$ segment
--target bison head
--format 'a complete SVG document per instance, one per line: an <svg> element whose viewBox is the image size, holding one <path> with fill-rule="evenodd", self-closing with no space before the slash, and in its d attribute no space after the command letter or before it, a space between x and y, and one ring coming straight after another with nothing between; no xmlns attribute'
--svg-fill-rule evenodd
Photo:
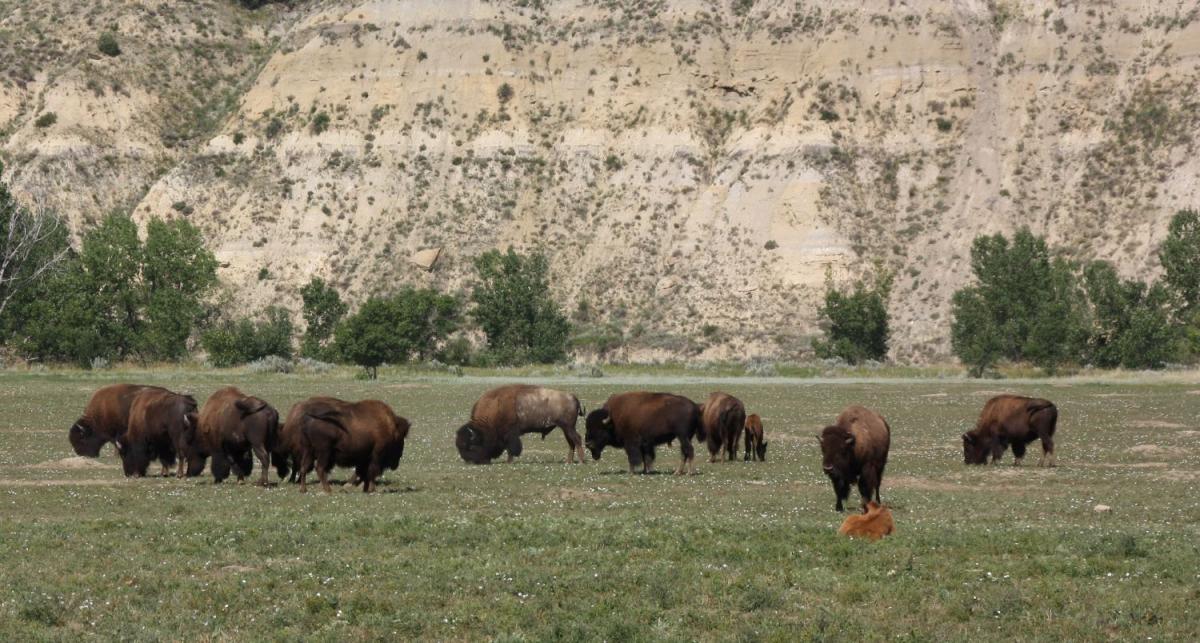
<svg viewBox="0 0 1200 643"><path fill-rule="evenodd" d="M614 442L614 429L609 411L602 408L591 412L587 415L585 423L586 429L585 444L595 460L599 460L603 449Z"/></svg>
<svg viewBox="0 0 1200 643"><path fill-rule="evenodd" d="M990 450L990 447L982 437L972 432L967 432L962 434L964 457L964 464L985 464Z"/></svg>
<svg viewBox="0 0 1200 643"><path fill-rule="evenodd" d="M487 464L493 457L487 450L483 433L468 423L460 427L456 433L455 444L463 460L469 463L478 464Z"/></svg>
<svg viewBox="0 0 1200 643"><path fill-rule="evenodd" d="M758 444L756 448L757 455L760 461L765 461L765 456L768 442L765 440Z"/></svg>
<svg viewBox="0 0 1200 643"><path fill-rule="evenodd" d="M82 417L69 429L69 441L77 455L88 457L98 457L106 440L95 432L90 418Z"/></svg>

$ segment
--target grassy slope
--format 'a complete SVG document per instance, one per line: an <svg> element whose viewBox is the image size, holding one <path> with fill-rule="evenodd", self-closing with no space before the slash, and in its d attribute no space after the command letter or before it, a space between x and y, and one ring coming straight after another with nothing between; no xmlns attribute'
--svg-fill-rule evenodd
<svg viewBox="0 0 1200 643"><path fill-rule="evenodd" d="M532 435L518 464L468 468L453 451L452 433L490 380L410 377L373 383L337 378L163 372L143 373L140 378L205 395L229 380L283 408L311 393L383 398L416 424L400 470L387 474L383 493L300 494L292 487L212 486L207 479L124 481L109 450L97 463L71 460L64 434L93 389L115 375L0 373L0 638L117 637L314 638L559 639L965 639L981 635L1029 639L1198 638L1200 506L1190 492L1199 474L1200 384L1028 381L1014 389L1055 399L1061 408L1059 469L963 468L957 441L989 394L1012 385L1000 382L924 381L834 383L748 379L721 384L763 415L771 445L767 464L703 464L699 477L629 477L619 452L583 466L564 466L565 444L557 432L542 442ZM875 545L838 539L832 492L820 471L814 433L845 404L861 401L885 413L896 433L883 498L895 506L898 535ZM591 408L634 382L605 379L566 382ZM654 385L700 398L712 384L663 380ZM658 469L667 471L679 457L670 449L660 451ZM1093 513L1096 503L1112 505L1112 514Z"/></svg>

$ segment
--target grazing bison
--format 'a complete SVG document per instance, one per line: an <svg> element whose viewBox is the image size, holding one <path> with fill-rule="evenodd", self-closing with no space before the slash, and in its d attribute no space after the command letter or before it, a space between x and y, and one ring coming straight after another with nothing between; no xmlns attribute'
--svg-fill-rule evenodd
<svg viewBox="0 0 1200 643"><path fill-rule="evenodd" d="M683 474L686 470L695 474L693 437L705 438L699 407L688 398L666 393L632 392L610 396L602 408L587 415L585 444L598 461L605 446L622 447L628 456L630 473L635 473L639 463L643 468L643 473L650 473L653 469L656 446L679 439L681 449L681 463L674 473Z"/></svg>
<svg viewBox="0 0 1200 643"><path fill-rule="evenodd" d="M272 452L278 447L279 419L277 411L265 401L255 397L247 396L235 387L225 387L213 393L200 410L196 438L189 454L189 475L198 475L203 469L207 457L212 457L212 472L215 482L220 483L230 475L231 469L241 483L253 470L252 454L258 458L261 466L260 484L267 485ZM282 478L286 474L286 463L282 468L276 464Z"/></svg>
<svg viewBox="0 0 1200 643"><path fill-rule="evenodd" d="M851 483L857 482L864 506L874 495L876 502L880 500L879 491L890 445L890 428L884 418L875 412L860 406L849 406L841 412L833 425L827 426L818 437L823 456L823 469L833 484L837 498L836 511L844 510L843 502L849 497Z"/></svg>
<svg viewBox="0 0 1200 643"><path fill-rule="evenodd" d="M710 463L717 462L719 453L723 452L725 461L735 460L740 434L744 427L746 417L744 404L733 396L720 392L713 392L700 408L703 427L710 456Z"/></svg>
<svg viewBox="0 0 1200 643"><path fill-rule="evenodd" d="M146 389L165 390L159 387L131 384L114 384L100 388L92 395L82 415L72 426L69 431L69 441L77 455L97 458L104 444L112 441L116 446L117 440L127 431L131 406L136 395Z"/></svg>
<svg viewBox="0 0 1200 643"><path fill-rule="evenodd" d="M157 458L162 465L162 476L168 475L170 466L176 463L177 453L187 453L190 444L194 441L197 422L197 403L193 397L154 387L138 392L131 406L127 431L117 439L118 450L122 458L124 472L127 477L144 477L151 461ZM178 464L177 476L183 477L185 471L182 458Z"/></svg>
<svg viewBox="0 0 1200 643"><path fill-rule="evenodd" d="M290 412L283 431L285 435L295 430L293 438L298 445L300 486L302 492L307 490L306 478L309 471L315 468L323 488L328 494L332 491L328 478L329 471L335 466L353 467L358 478L362 481L364 492L374 491L378 478L385 469L396 469L403 454L405 440L410 430L410 422L396 415L387 404L376 400L349 402L327 397L314 397L299 403Z"/></svg>
<svg viewBox="0 0 1200 643"><path fill-rule="evenodd" d="M567 463L574 463L577 454L580 463L584 462L583 441L576 429L577 418L584 415L584 410L576 396L549 388L520 384L500 387L487 392L472 406L471 419L456 432L455 444L463 460L477 464L486 464L507 450L509 463L522 452L521 435L528 433L539 433L543 438L556 427L562 429L568 445Z"/></svg>
<svg viewBox="0 0 1200 643"><path fill-rule="evenodd" d="M1058 415L1056 406L1049 400L1011 395L1002 395L991 398L985 405L974 429L962 435L965 464L985 464L990 454L993 465L999 461L1007 447L1011 444L1014 457L1014 466L1019 466L1025 454L1027 444L1040 438L1043 453L1038 466L1055 466L1055 460L1053 436L1055 432Z"/></svg>
<svg viewBox="0 0 1200 643"><path fill-rule="evenodd" d="M894 533L895 529L893 517L889 508L881 505L874 501L869 501L864 508L864 513L848 516L838 530L838 534L854 537L863 537L873 540L878 540L887 535Z"/></svg>
<svg viewBox="0 0 1200 643"><path fill-rule="evenodd" d="M765 461L765 455L767 447L767 442L764 438L764 430L760 416L756 414L752 414L746 417L744 429L745 431L745 451L744 460L751 461L757 458L758 461Z"/></svg>

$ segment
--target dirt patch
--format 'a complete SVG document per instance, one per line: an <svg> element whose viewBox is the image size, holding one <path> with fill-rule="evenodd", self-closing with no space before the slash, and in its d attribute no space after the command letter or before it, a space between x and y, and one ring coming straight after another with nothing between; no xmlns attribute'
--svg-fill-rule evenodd
<svg viewBox="0 0 1200 643"><path fill-rule="evenodd" d="M938 393L924 394L917 397L923 398L941 398L948 397L949 394L944 392Z"/></svg>
<svg viewBox="0 0 1200 643"><path fill-rule="evenodd" d="M1172 422L1157 420L1139 420L1133 422L1132 426L1136 428L1157 428L1172 429L1187 428L1187 425Z"/></svg>
<svg viewBox="0 0 1200 643"><path fill-rule="evenodd" d="M1093 467L1111 469L1150 469L1165 468L1169 467L1169 463L1156 461L1154 462L1130 463L1102 463L1083 466L1088 467Z"/></svg>
<svg viewBox="0 0 1200 643"><path fill-rule="evenodd" d="M557 499L563 501L598 500L609 498L610 494L589 490L567 489L559 489L552 495Z"/></svg>
<svg viewBox="0 0 1200 643"><path fill-rule="evenodd" d="M1134 397L1138 394L1130 393L1100 393L1096 394L1093 394L1093 397L1104 398L1115 398Z"/></svg>
<svg viewBox="0 0 1200 643"><path fill-rule="evenodd" d="M0 479L0 487L48 487L71 486L116 486L124 483L125 481L121 479L79 479L75 480L57 479L35 480L18 480Z"/></svg>
<svg viewBox="0 0 1200 643"><path fill-rule="evenodd" d="M948 491L979 490L979 488L952 482L915 476L884 476L883 487L887 489L912 489L924 491Z"/></svg>
<svg viewBox="0 0 1200 643"><path fill-rule="evenodd" d="M1174 447L1166 447L1154 444L1141 444L1128 448L1127 452L1142 456L1150 457L1181 456L1187 453L1186 449Z"/></svg>
<svg viewBox="0 0 1200 643"><path fill-rule="evenodd" d="M387 385L385 388L392 390L417 389L429 389L433 386L428 384L408 383L402 383L398 384Z"/></svg>
<svg viewBox="0 0 1200 643"><path fill-rule="evenodd" d="M1192 391L1187 391L1187 394L1196 395L1200 395L1200 390L1190 390Z"/></svg>
<svg viewBox="0 0 1200 643"><path fill-rule="evenodd" d="M1200 472L1171 469L1154 477L1165 481L1176 482L1192 482L1200 480Z"/></svg>
<svg viewBox="0 0 1200 643"><path fill-rule="evenodd" d="M106 464L93 458L88 458L80 456L75 456L55 460L42 462L24 467L30 469L71 470L106 469L116 469L118 465L112 464Z"/></svg>
<svg viewBox="0 0 1200 643"><path fill-rule="evenodd" d="M1001 395L1009 395L1014 394L1008 391L990 390L979 390L972 393L974 395L982 396L993 397Z"/></svg>
<svg viewBox="0 0 1200 643"><path fill-rule="evenodd" d="M234 564L236 565L228 565L220 568L220 571L230 573L247 573L260 571L257 568Z"/></svg>
<svg viewBox="0 0 1200 643"><path fill-rule="evenodd" d="M1192 430L1185 431L1180 431L1177 435L1181 437L1196 437L1200 436L1200 431Z"/></svg>

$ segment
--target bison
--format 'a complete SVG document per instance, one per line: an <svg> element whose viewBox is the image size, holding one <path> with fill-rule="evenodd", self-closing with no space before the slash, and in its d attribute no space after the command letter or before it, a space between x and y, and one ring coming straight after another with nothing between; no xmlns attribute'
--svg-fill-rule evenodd
<svg viewBox="0 0 1200 643"><path fill-rule="evenodd" d="M521 435L528 433L539 433L543 438L556 427L562 429L568 445L567 463L574 463L577 454L580 462L584 462L583 441L576 429L577 418L584 415L584 409L576 396L563 392L538 386L518 384L500 387L486 392L472 407L470 420L457 430L455 444L463 460L476 464L486 464L507 450L509 463L522 452Z"/></svg>
<svg viewBox="0 0 1200 643"><path fill-rule="evenodd" d="M314 467L323 488L328 494L332 491L328 475L333 466L353 467L358 478L362 481L364 492L375 491L378 478L385 469L396 469L403 454L405 441L411 426L407 420L396 415L388 405L378 400L350 402L328 397L313 397L299 403L290 411L283 431L285 435L291 434L298 447L299 459L300 492L307 492L307 475Z"/></svg>
<svg viewBox="0 0 1200 643"><path fill-rule="evenodd" d="M104 444L112 441L116 446L118 438L124 435L128 427L131 407L134 399L139 392L150 389L165 391L160 387L130 384L112 384L99 389L91 396L82 416L70 427L68 439L76 455L97 458Z"/></svg>
<svg viewBox="0 0 1200 643"><path fill-rule="evenodd" d="M851 515L847 517L839 529L838 534L854 537L863 537L873 540L878 540L887 535L894 533L895 529L893 517L889 508L881 505L874 501L868 501L862 514Z"/></svg>
<svg viewBox="0 0 1200 643"><path fill-rule="evenodd" d="M865 505L873 495L876 501L880 500L879 491L890 445L890 428L882 416L861 406L850 406L843 410L836 419L835 424L825 427L818 437L823 456L823 470L832 482L837 497L836 511L844 511L843 503L849 496L851 484L857 481L862 501Z"/></svg>
<svg viewBox="0 0 1200 643"><path fill-rule="evenodd" d="M585 443L595 459L599 460L605 446L624 448L628 458L630 473L635 473L640 464L644 473L652 472L656 446L678 439L681 444L681 463L674 473L682 474L686 471L695 474L693 435L702 440L706 438L699 408L691 399L667 393L632 392L610 396L602 408L587 414Z"/></svg>
<svg viewBox="0 0 1200 643"><path fill-rule="evenodd" d="M163 468L162 476L168 475L170 466L175 465L177 453L187 453L190 444L194 441L197 422L197 404L193 396L176 393L156 387L148 387L136 394L129 411L128 429L117 440L118 450L122 459L124 472L127 477L144 477L151 461L158 458ZM178 464L177 476L184 477L183 459Z"/></svg>
<svg viewBox="0 0 1200 643"><path fill-rule="evenodd" d="M751 461L756 458L760 462L765 461L765 455L767 447L767 442L764 438L764 430L760 416L756 414L751 414L746 417L744 428L745 432L745 451L744 460Z"/></svg>
<svg viewBox="0 0 1200 643"><path fill-rule="evenodd" d="M989 399L985 405L974 429L962 435L965 464L985 464L990 454L993 465L999 461L1007 447L1011 444L1014 457L1014 466L1019 466L1025 454L1027 444L1040 438L1043 453L1038 466L1055 466L1054 439L1058 415L1056 406L1049 400L1011 395L1001 395Z"/></svg>
<svg viewBox="0 0 1200 643"><path fill-rule="evenodd" d="M279 436L279 417L277 411L264 400L246 395L234 387L225 387L213 393L200 410L196 438L189 454L189 475L198 475L203 469L206 458L212 456L212 471L214 482L219 483L228 478L232 469L240 483L253 471L252 454L258 458L261 466L260 485L267 486L272 452L276 449ZM276 463L281 478L286 475L287 463Z"/></svg>
<svg viewBox="0 0 1200 643"><path fill-rule="evenodd" d="M706 436L706 441L710 455L710 463L716 462L719 454L723 452L725 460L730 461L735 460L740 434L744 427L746 417L744 404L735 397L722 392L713 392L701 407L703 429Z"/></svg>

